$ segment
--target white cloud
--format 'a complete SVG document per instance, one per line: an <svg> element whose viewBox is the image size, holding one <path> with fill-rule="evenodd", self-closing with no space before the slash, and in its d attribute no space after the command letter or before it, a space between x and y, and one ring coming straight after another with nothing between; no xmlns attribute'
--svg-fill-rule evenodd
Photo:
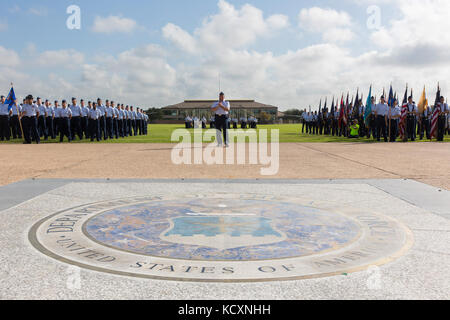
<svg viewBox="0 0 450 320"><path fill-rule="evenodd" d="M110 16L105 18L97 16L94 21L93 31L97 33L104 33L108 34L117 33L129 33L136 29L137 24L134 20L118 16L114 16Z"/></svg>
<svg viewBox="0 0 450 320"><path fill-rule="evenodd" d="M134 49L123 52L116 57L107 57L102 61L100 57L97 57L97 64L86 64L82 66L82 82L80 86L80 90L84 96L98 96L107 97L116 101L120 100L124 103L144 104L145 103L149 106L155 102L155 96L160 101L164 101L164 103L169 103L173 94L173 89L176 85L176 71L166 62L166 52L160 47L156 45L149 45L144 47Z"/></svg>
<svg viewBox="0 0 450 320"><path fill-rule="evenodd" d="M353 24L350 15L343 11L338 11L331 9L325 9L317 7L306 9L302 9L298 16L300 28L313 33L321 33L323 41L328 42L333 42L338 43L343 42L347 42L353 39L355 35L351 28Z"/></svg>
<svg viewBox="0 0 450 320"><path fill-rule="evenodd" d="M67 50L49 51L43 52L37 59L39 65L43 66L52 67L56 66L70 68L76 68L83 64L84 60L84 56L83 54L72 49Z"/></svg>
<svg viewBox="0 0 450 320"><path fill-rule="evenodd" d="M286 16L281 14L277 14L269 17L266 21L270 29L272 29L276 30L285 28L289 26L289 18Z"/></svg>
<svg viewBox="0 0 450 320"><path fill-rule="evenodd" d="M332 9L325 9L317 7L315 7L308 9L302 9L299 14L299 23L300 27L313 32L323 32L330 28L337 27L347 27L351 26L351 18L349 14L343 11L340 12Z"/></svg>
<svg viewBox="0 0 450 320"><path fill-rule="evenodd" d="M0 47L0 66L14 67L20 65L20 59L18 55L15 51L7 49L1 46Z"/></svg>
<svg viewBox="0 0 450 320"><path fill-rule="evenodd" d="M348 42L354 39L356 37L355 36L354 32L349 29L345 28L332 28L323 33L323 40L327 43L341 43Z"/></svg>
<svg viewBox="0 0 450 320"><path fill-rule="evenodd" d="M419 43L423 44L427 43L435 45L441 45L450 42L450 33L443 31L450 29L450 19L447 18L450 11L450 1L444 0L397 0L398 5L402 15L400 19L391 20L390 26L386 26L377 31L372 34L372 40L381 47L386 47L391 48Z"/></svg>
<svg viewBox="0 0 450 320"><path fill-rule="evenodd" d="M262 11L254 6L247 4L238 9L231 4L223 0L218 1L219 13L210 16L203 20L202 26L196 29L192 36L180 27L170 23L163 28L163 35L169 40L182 49L190 53L209 50L214 51L213 48L219 47L224 48L242 48L251 45L260 37L268 37L272 35L277 31L287 27L289 24L289 20L287 16L279 14L270 16L265 19Z"/></svg>
<svg viewBox="0 0 450 320"><path fill-rule="evenodd" d="M181 28L171 23L169 23L164 27L162 31L164 37L170 41L183 50L189 53L194 53L198 50L197 46L196 41L189 33L185 31Z"/></svg>

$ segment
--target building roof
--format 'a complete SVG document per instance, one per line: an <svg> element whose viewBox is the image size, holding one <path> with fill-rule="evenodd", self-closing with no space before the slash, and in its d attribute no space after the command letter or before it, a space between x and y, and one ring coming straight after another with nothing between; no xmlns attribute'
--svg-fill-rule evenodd
<svg viewBox="0 0 450 320"><path fill-rule="evenodd" d="M177 104L164 107L163 109L175 110L179 109L183 110L188 109L210 109L213 103L218 101L216 100L185 100L184 102ZM253 100L226 100L230 102L232 109L277 109L277 107L275 106L260 103Z"/></svg>

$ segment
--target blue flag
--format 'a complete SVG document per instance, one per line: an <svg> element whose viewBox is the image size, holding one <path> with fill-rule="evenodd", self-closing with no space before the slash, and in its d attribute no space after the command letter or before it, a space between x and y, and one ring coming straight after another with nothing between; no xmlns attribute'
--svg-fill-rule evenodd
<svg viewBox="0 0 450 320"><path fill-rule="evenodd" d="M394 104L394 99L395 99L392 86L391 84L389 95L389 98L388 103L389 107L392 107Z"/></svg>
<svg viewBox="0 0 450 320"><path fill-rule="evenodd" d="M5 102L5 104L9 104L8 111L12 110L14 103L16 99L15 93L13 88L12 87Z"/></svg>
<svg viewBox="0 0 450 320"><path fill-rule="evenodd" d="M369 119L372 112L372 106L371 93L372 87L370 87L369 93L366 104L365 112L364 116L364 120L367 126L369 123Z"/></svg>

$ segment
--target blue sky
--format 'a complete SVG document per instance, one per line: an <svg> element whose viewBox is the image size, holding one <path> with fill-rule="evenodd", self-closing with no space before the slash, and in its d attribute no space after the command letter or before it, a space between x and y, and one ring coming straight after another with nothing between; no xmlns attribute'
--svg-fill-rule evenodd
<svg viewBox="0 0 450 320"><path fill-rule="evenodd" d="M10 81L14 81L19 95L31 93L53 99L78 95L85 98L103 96L120 101L147 106L163 106L187 99L215 98L219 73L229 98L253 98L262 102L274 104L283 109L318 104L319 99L349 91L353 92L360 86L366 89L372 82L378 91L392 82L400 92L407 81L419 92L424 85L430 87L428 96L433 96L435 84L440 80L444 90L448 85L444 75L450 59L442 52L433 58L435 48L437 52L447 50L445 30L448 1L438 0L379 0L309 1L287 0L263 0L121 1L117 0L75 1L48 0L28 1L3 0L1 5L3 14L0 18L0 56L5 62L0 62L0 89L6 93ZM81 30L66 29L66 7L77 4L81 9ZM370 30L366 25L369 17L366 11L370 5L377 5L381 14L379 27ZM417 21L417 14L428 11L431 21L442 18L443 25L439 27L429 20ZM114 20L122 27L107 30ZM407 30L413 20L416 30ZM429 56L424 54L424 47L433 53Z"/></svg>
<svg viewBox="0 0 450 320"><path fill-rule="evenodd" d="M35 0L31 1L3 0L1 5L5 14L2 20L8 22L8 32L3 33L1 41L17 51L25 50L28 43L35 43L37 50L56 50L62 48L74 47L81 51L87 52L107 50L112 53L118 53L124 50L151 42L158 43L165 43L160 31L169 21L176 24L191 32L202 23L204 18L217 12L217 0L198 0L186 1L174 0L156 1L132 0L128 1L115 0L74 1ZM349 12L362 27L367 19L366 6L356 5L350 1L344 2L336 6L337 1L259 0L255 1L235 0L229 2L239 7L248 3L264 11L264 15L281 14L287 15L290 21L296 21L296 17L301 9L315 6L333 8ZM127 34L107 36L93 33L91 29L96 16L108 16L117 15L134 19L142 28L131 35ZM256 46L256 48L266 49L276 52L282 52L289 49L294 50L316 42L315 37L306 35L292 40L299 32L293 27L287 34L276 39ZM65 25L67 17L66 8L73 4L78 5L82 11L82 29L78 31L68 30ZM393 12L389 6L383 6L390 9L383 12L382 20L389 20ZM354 49L359 51L359 43L355 43Z"/></svg>

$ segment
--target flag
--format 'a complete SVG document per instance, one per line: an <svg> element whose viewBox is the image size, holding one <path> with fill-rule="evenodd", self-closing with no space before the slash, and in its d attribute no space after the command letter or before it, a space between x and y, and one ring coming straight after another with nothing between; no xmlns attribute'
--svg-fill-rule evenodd
<svg viewBox="0 0 450 320"><path fill-rule="evenodd" d="M334 115L335 110L334 101L334 95L333 97L331 110L331 114Z"/></svg>
<svg viewBox="0 0 450 320"><path fill-rule="evenodd" d="M400 135L402 138L403 141L406 135L406 120L407 116L408 100L408 88L406 85L406 88L403 101L402 104L401 116L399 126L400 131ZM424 93L425 91L425 86L424 88Z"/></svg>
<svg viewBox="0 0 450 320"><path fill-rule="evenodd" d="M431 140L433 137L437 137L437 127L439 115L440 111L441 113L440 94L440 88L438 83L438 87L436 97L432 119L431 130Z"/></svg>
<svg viewBox="0 0 450 320"><path fill-rule="evenodd" d="M361 107L363 107L363 103L364 99L363 97L364 97L363 93L361 93L361 96L359 100L360 101L359 106L361 110ZM364 116L363 114L359 114L359 117ZM358 112L360 112L359 110Z"/></svg>
<svg viewBox="0 0 450 320"><path fill-rule="evenodd" d="M424 89L418 105L418 110L420 114L423 114L428 104L426 97L425 86Z"/></svg>
<svg viewBox="0 0 450 320"><path fill-rule="evenodd" d="M372 103L371 99L372 93L372 86L370 86L369 94L368 95L366 104L364 117L364 121L367 127L369 124L369 122L370 116L372 112Z"/></svg>
<svg viewBox="0 0 450 320"><path fill-rule="evenodd" d="M354 105L353 108L354 106L353 114L355 118L359 119L359 89L358 87L357 92Z"/></svg>
<svg viewBox="0 0 450 320"><path fill-rule="evenodd" d="M392 87L392 86L391 84L390 89L388 103L389 107L392 107L394 104L394 95Z"/></svg>
<svg viewBox="0 0 450 320"><path fill-rule="evenodd" d="M5 104L8 104L8 113L13 108L16 98L15 93L13 87L12 87L5 102Z"/></svg>
<svg viewBox="0 0 450 320"><path fill-rule="evenodd" d="M342 94L340 110L339 122L339 126L341 129L343 125L344 126L347 125L347 121L346 110L348 105L348 94L347 97L347 106L345 105L344 104L344 97Z"/></svg>
<svg viewBox="0 0 450 320"><path fill-rule="evenodd" d="M349 93L347 93L346 104L344 110L344 114L343 118L344 126L347 125L348 114L349 106Z"/></svg>
<svg viewBox="0 0 450 320"><path fill-rule="evenodd" d="M353 115L353 112L354 98L352 94L352 99L350 104L348 105L347 112L347 118L351 115Z"/></svg>

